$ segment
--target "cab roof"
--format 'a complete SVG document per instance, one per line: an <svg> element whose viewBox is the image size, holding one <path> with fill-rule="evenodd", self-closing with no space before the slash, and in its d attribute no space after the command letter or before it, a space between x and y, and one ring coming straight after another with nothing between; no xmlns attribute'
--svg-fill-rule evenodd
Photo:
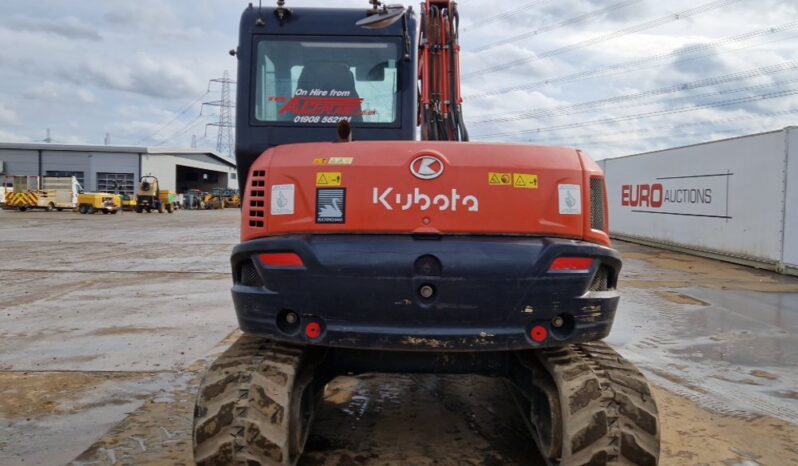
<svg viewBox="0 0 798 466"><path fill-rule="evenodd" d="M366 17L371 10L367 5L367 0L363 0L364 8L287 8L292 12L281 21L276 14L277 7L265 6L259 8L250 4L242 14L240 30L242 34L273 34L296 35L334 35L365 36L402 36L404 32L404 27L402 19L383 29L367 29L356 25L356 22ZM263 21L263 25L258 25L258 19ZM412 16L412 12L408 11L408 16Z"/></svg>

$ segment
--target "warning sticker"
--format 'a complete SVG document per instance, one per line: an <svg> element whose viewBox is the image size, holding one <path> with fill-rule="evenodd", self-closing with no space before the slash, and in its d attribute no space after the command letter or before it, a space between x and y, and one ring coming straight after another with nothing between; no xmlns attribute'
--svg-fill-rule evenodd
<svg viewBox="0 0 798 466"><path fill-rule="evenodd" d="M559 213L565 215L578 215L582 213L581 200L581 189L580 185L561 184L558 188L559 192Z"/></svg>
<svg viewBox="0 0 798 466"><path fill-rule="evenodd" d="M490 172L488 175L489 185L496 186L511 186L513 181L512 174L508 173L497 173Z"/></svg>
<svg viewBox="0 0 798 466"><path fill-rule="evenodd" d="M290 215L294 214L295 196L295 185L291 184L285 185L273 185L271 191L271 215Z"/></svg>
<svg viewBox="0 0 798 466"><path fill-rule="evenodd" d="M315 158L313 161L313 165L352 165L354 158L352 157L330 157L328 158Z"/></svg>
<svg viewBox="0 0 798 466"><path fill-rule="evenodd" d="M316 223L323 224L345 224L346 190L344 187L339 189L317 189L316 208Z"/></svg>
<svg viewBox="0 0 798 466"><path fill-rule="evenodd" d="M320 172L316 174L316 187L332 187L341 186L342 182L342 174L339 172Z"/></svg>
<svg viewBox="0 0 798 466"><path fill-rule="evenodd" d="M531 174L521 174L513 173L513 187L521 189L538 189L538 176Z"/></svg>
<svg viewBox="0 0 798 466"><path fill-rule="evenodd" d="M353 162L353 157L330 157L328 160L328 164L331 165L351 165Z"/></svg>

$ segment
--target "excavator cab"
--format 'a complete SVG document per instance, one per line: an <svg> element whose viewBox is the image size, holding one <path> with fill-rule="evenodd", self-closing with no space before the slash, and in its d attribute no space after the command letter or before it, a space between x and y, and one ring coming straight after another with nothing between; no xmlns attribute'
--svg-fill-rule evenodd
<svg viewBox="0 0 798 466"><path fill-rule="evenodd" d="M342 122L349 123L354 140L414 140L417 126L417 61L413 53L418 45L416 17L411 9L392 24L377 28L362 27L357 22L376 15L372 9L288 8L279 9L250 7L242 14L239 45L236 54L239 60L236 129L236 156L240 173L247 173L253 161L269 148L286 144L306 142L329 142L339 140L337 129ZM240 176L241 190L245 190L246 177Z"/></svg>

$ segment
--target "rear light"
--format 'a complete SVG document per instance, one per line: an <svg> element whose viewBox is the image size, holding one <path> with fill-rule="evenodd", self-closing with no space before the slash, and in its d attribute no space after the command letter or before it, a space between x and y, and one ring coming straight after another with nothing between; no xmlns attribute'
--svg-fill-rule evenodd
<svg viewBox="0 0 798 466"><path fill-rule="evenodd" d="M300 256L295 253L265 253L258 256L260 260L266 267L304 267L304 264Z"/></svg>
<svg viewBox="0 0 798 466"><path fill-rule="evenodd" d="M583 273L588 273L592 268L594 262L594 258L564 257L560 257L555 260L550 267L549 272Z"/></svg>
<svg viewBox="0 0 798 466"><path fill-rule="evenodd" d="M530 332L530 336L532 340L538 343L544 342L548 337L548 332L546 328L539 325L532 328Z"/></svg>

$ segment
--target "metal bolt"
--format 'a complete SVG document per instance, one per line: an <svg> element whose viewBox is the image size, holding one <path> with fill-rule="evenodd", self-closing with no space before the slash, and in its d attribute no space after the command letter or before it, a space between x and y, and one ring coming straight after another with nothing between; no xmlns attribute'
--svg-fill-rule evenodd
<svg viewBox="0 0 798 466"><path fill-rule="evenodd" d="M552 319L552 326L556 328L561 328L564 324L564 320L561 316L557 316Z"/></svg>
<svg viewBox="0 0 798 466"><path fill-rule="evenodd" d="M434 288L430 285L424 285L420 288L419 292L420 296L425 299L430 299L434 294Z"/></svg>
<svg viewBox="0 0 798 466"><path fill-rule="evenodd" d="M285 321L289 324L293 324L297 322L298 318L297 314L293 312L288 312L285 317Z"/></svg>

